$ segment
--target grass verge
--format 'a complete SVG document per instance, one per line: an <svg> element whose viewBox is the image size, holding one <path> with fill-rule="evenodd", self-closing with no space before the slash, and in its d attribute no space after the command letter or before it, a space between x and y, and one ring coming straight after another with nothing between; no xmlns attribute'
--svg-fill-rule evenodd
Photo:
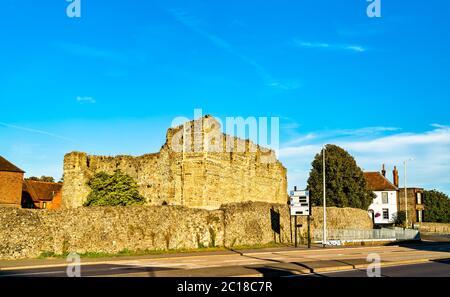
<svg viewBox="0 0 450 297"><path fill-rule="evenodd" d="M157 255L185 253L200 252L225 251L231 249L224 247L201 247L203 248L191 249L180 249L158 250L137 250L133 251L126 249L122 250L117 253L95 252L87 252L78 255L82 258L100 258L123 257L136 256ZM267 244L243 245L239 246L233 246L232 249L235 250L260 249L266 248L285 247L293 246L288 244L283 244L271 242ZM44 251L38 257L38 259L65 258L69 255L69 253L59 254L55 254L54 252Z"/></svg>

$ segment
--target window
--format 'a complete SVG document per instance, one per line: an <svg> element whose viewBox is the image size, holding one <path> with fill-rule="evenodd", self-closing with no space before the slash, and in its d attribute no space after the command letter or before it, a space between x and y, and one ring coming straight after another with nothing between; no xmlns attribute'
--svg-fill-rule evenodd
<svg viewBox="0 0 450 297"><path fill-rule="evenodd" d="M383 219L385 219L389 220L389 209L383 209Z"/></svg>
<svg viewBox="0 0 450 297"><path fill-rule="evenodd" d="M388 204L388 192L382 192L382 203L384 204Z"/></svg>
<svg viewBox="0 0 450 297"><path fill-rule="evenodd" d="M423 212L422 210L418 210L417 213L417 222L422 222L423 220Z"/></svg>
<svg viewBox="0 0 450 297"><path fill-rule="evenodd" d="M416 195L416 200L417 204L422 204L422 193L418 192Z"/></svg>

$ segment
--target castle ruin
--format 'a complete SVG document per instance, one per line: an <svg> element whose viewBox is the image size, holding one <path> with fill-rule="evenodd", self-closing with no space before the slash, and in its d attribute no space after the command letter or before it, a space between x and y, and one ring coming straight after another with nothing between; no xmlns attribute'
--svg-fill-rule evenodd
<svg viewBox="0 0 450 297"><path fill-rule="evenodd" d="M86 183L95 173L103 171L111 174L118 169L134 178L139 186L139 192L146 200L146 205L180 205L194 208L217 209L221 204L249 201L256 201L285 204L287 200L287 187L286 168L276 159L274 151L259 146L249 140L245 140L222 133L220 123L211 116L206 116L168 130L165 143L158 153L148 154L136 157L128 156L94 156L79 152L71 152L64 157L64 181L62 202L64 208L73 208L82 206L91 190Z"/></svg>

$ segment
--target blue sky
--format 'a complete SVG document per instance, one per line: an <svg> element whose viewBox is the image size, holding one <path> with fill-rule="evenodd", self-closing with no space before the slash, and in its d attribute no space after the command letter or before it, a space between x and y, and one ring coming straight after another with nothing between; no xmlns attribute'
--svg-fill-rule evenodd
<svg viewBox="0 0 450 297"><path fill-rule="evenodd" d="M165 131L176 116L192 117L194 107L221 118L228 116L280 117L280 158L289 170L289 184L304 187L313 156L324 143L337 143L350 151L364 170L379 170L381 163L386 163L389 170L411 157L408 179L411 185L440 189L450 194L450 56L450 3L446 1L381 0L381 18L369 18L366 14L367 1L361 0L337 1L131 1L81 0L81 18L67 18L66 11L67 1L3 0L0 5L0 154L27 171L27 175L52 175L58 178L62 175L62 160L65 153L75 150L104 155L127 154L137 155L158 150L165 140Z"/></svg>

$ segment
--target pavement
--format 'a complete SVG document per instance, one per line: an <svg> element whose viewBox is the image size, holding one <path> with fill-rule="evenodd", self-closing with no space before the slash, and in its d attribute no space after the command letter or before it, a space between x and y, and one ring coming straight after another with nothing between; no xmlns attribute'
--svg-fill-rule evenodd
<svg viewBox="0 0 450 297"><path fill-rule="evenodd" d="M339 271L364 271L371 264L367 257L379 257L383 272L386 267L436 263L450 258L450 243L420 242L386 246L327 248L315 247L311 249L301 248L278 248L237 251L232 250L213 252L190 253L127 257L121 257L90 259L81 259L81 276L92 277L96 276L109 277L147 277L151 276L162 277L227 277L231 276L254 277L288 276L321 274ZM40 276L65 277L68 264L65 259L35 259L31 260L0 260L0 277L35 277ZM445 264L448 274L450 276L450 265Z"/></svg>
<svg viewBox="0 0 450 297"><path fill-rule="evenodd" d="M450 277L450 259L440 260L425 262L427 263L408 265L403 265L388 267L381 269L380 277ZM327 273L304 275L310 277L367 277L367 272L363 269L355 269L351 270L338 272L331 272Z"/></svg>

